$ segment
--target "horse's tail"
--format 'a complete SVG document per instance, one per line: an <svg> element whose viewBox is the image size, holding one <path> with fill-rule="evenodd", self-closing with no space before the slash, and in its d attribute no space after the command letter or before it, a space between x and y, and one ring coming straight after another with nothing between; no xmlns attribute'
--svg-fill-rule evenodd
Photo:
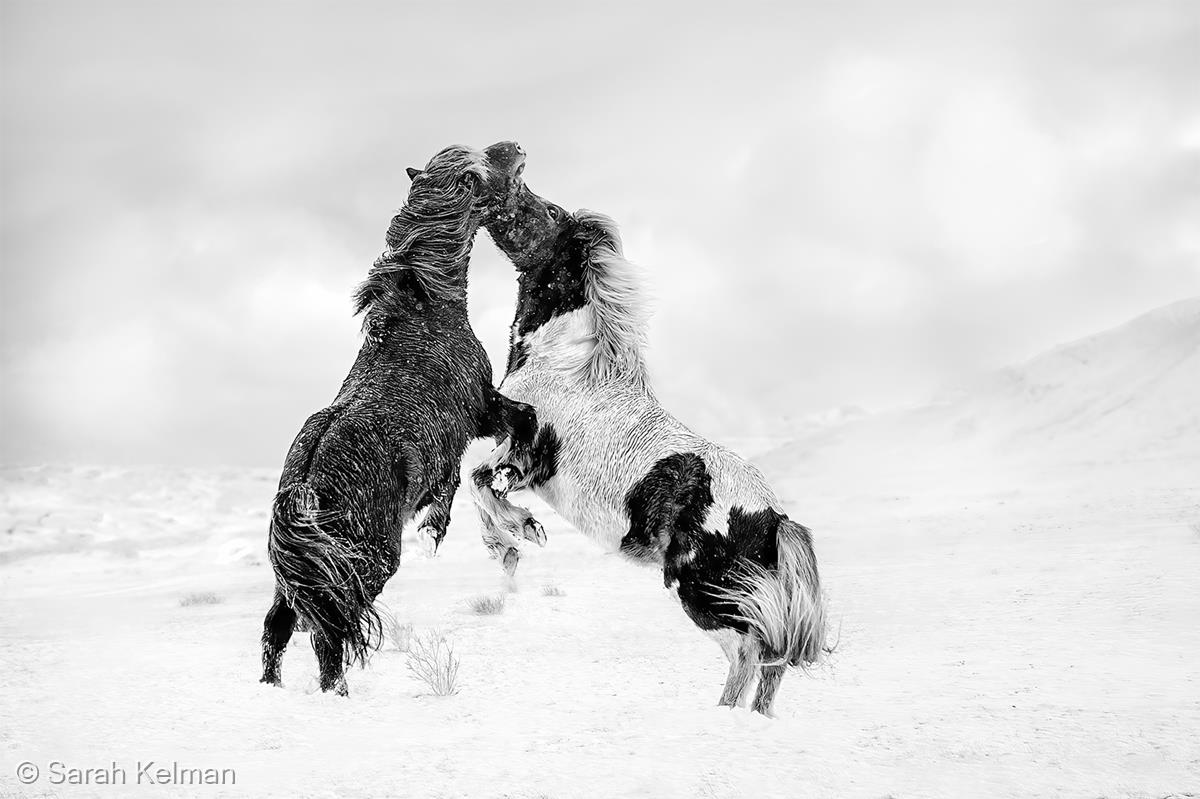
<svg viewBox="0 0 1200 799"><path fill-rule="evenodd" d="M806 666L818 663L825 651L826 619L826 605L821 590L818 569L810 531L801 525L786 518L780 521L777 531L778 562L774 570L753 565L741 576L738 587L724 593L739 609L739 617L762 642L764 657L771 660L780 660L791 666Z"/></svg>
<svg viewBox="0 0 1200 799"><path fill-rule="evenodd" d="M371 596L363 585L359 570L365 563L365 556L347 542L323 529L318 494L308 482L297 482L280 489L274 501L268 541L268 553L279 584L288 603L316 634L331 642L341 641L343 658L346 664L362 663L381 637L382 623Z"/></svg>

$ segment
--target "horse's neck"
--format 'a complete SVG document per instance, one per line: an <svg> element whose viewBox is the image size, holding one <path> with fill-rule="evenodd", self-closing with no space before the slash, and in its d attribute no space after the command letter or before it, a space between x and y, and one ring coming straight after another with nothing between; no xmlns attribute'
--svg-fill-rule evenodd
<svg viewBox="0 0 1200 799"><path fill-rule="evenodd" d="M450 297L431 297L410 278L406 280L402 278L385 296L376 301L368 311L364 324L364 331L369 341L381 342L390 332L418 327L424 330L454 325L470 330L468 307L465 292L459 292Z"/></svg>
<svg viewBox="0 0 1200 799"><path fill-rule="evenodd" d="M582 373L595 353L596 344L593 313L590 305L585 304L577 309L551 317L549 321L534 329L521 334L522 325L520 316L515 320L511 329L508 374L517 371L527 360L536 359L546 368L571 374Z"/></svg>

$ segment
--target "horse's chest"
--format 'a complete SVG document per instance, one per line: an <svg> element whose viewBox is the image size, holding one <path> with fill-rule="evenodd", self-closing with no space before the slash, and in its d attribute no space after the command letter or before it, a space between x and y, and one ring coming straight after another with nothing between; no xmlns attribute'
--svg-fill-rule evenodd
<svg viewBox="0 0 1200 799"><path fill-rule="evenodd" d="M613 440L603 421L584 407L584 397L543 385L535 379L505 381L502 391L512 399L533 405L537 413L539 427L543 432L552 427L558 445L552 475L533 488L534 492L576 528L608 550L616 552L629 524L623 499L627 488L628 477L620 472L621 461L609 451Z"/></svg>

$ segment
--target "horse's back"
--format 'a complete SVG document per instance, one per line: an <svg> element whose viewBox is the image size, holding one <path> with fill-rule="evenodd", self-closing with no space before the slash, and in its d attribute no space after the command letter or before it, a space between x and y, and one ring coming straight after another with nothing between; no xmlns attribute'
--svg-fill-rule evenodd
<svg viewBox="0 0 1200 799"><path fill-rule="evenodd" d="M481 345L470 330L454 326L439 342L402 330L387 342L365 342L333 404L311 415L302 426L285 461L280 486L302 481L311 485L346 536L365 540L398 542L400 531L428 490L457 469L468 443L474 438L486 411L491 369Z"/></svg>
<svg viewBox="0 0 1200 799"><path fill-rule="evenodd" d="M706 521L706 529L726 533L731 511L753 512L769 509L783 514L782 504L759 469L740 455L716 443L701 439L707 447L698 452L706 463L712 482L713 503Z"/></svg>
<svg viewBox="0 0 1200 799"><path fill-rule="evenodd" d="M396 437L388 432L386 416L377 408L356 407L353 403L341 403L318 411L308 418L288 453L281 478L280 489L300 482L310 486L315 492L328 527L348 538L373 539L402 523L406 505L410 504L410 469Z"/></svg>

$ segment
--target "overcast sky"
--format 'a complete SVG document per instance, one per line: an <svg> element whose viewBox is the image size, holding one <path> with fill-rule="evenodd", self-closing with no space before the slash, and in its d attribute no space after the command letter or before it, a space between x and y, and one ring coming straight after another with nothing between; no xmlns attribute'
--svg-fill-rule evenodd
<svg viewBox="0 0 1200 799"><path fill-rule="evenodd" d="M379 251L390 216L407 195L404 166L421 165L443 145L517 139L529 154L526 176L533 189L565 206L606 211L622 225L628 256L643 267L657 301L649 357L660 396L683 420L716 437L771 434L832 406L855 404L872 409L916 401L967 372L1004 365L1200 290L1200 3L1138 2L718 4L519 3L266 6L248 3L0 3L2 90L2 459L278 465L305 416L330 402L360 343L348 297ZM471 271L472 322L499 367L516 292L512 270L481 234Z"/></svg>

